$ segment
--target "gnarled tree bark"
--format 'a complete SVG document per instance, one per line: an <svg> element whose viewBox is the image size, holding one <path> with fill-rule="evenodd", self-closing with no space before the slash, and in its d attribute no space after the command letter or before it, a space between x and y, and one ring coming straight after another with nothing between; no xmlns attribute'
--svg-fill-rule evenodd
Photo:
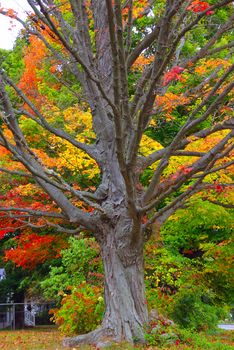
<svg viewBox="0 0 234 350"><path fill-rule="evenodd" d="M148 323L148 313L145 293L144 274L143 251L143 241L131 242L131 219L117 207L116 209L116 216L119 210L119 217L115 221L114 225L105 225L103 232L102 239L99 243L101 247L101 252L104 268L105 281L104 286L105 314L102 323L101 328L96 331L90 333L79 337L67 338L64 343L66 346L73 346L84 343L96 344L101 341L105 342L110 340L116 342L127 341L131 343L138 342L144 342L144 336Z"/></svg>

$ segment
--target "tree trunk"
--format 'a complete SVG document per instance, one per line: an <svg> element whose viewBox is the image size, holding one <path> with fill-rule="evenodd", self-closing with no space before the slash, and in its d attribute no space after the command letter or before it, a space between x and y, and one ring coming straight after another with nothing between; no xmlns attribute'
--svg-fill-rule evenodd
<svg viewBox="0 0 234 350"><path fill-rule="evenodd" d="M102 324L100 328L85 335L71 338L66 338L63 345L72 347L84 343L99 345L108 342L117 342L126 341L131 343L140 342L144 342L144 335L145 329L148 323L148 313L145 292L144 276L143 257L143 247L138 248L134 247L129 244L129 233L125 235L126 225L124 229L124 224L119 222L115 230L111 229L100 244L105 274L105 287L104 294L106 310Z"/></svg>
<svg viewBox="0 0 234 350"><path fill-rule="evenodd" d="M109 330L116 341L124 340L130 342L144 341L144 328L148 322L147 304L146 304L144 280L143 257L143 252L135 251L135 249L126 246L125 249L116 249L115 241L113 236L109 235L107 238L108 240L102 249L102 253L105 275L105 300L106 310L103 322L103 328Z"/></svg>

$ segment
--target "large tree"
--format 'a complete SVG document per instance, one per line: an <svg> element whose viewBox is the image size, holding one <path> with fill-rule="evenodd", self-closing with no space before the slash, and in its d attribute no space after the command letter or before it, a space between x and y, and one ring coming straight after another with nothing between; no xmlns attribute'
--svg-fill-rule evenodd
<svg viewBox="0 0 234 350"><path fill-rule="evenodd" d="M52 123L43 112L43 99L39 100L11 79L3 67L0 71L1 124L0 135L0 145L7 149L25 168L24 172L0 168L9 174L31 178L48 194L59 210L47 211L1 205L2 218L10 217L32 227L38 218L45 218L39 222L55 227L55 219L61 220L57 226L60 231L75 233L85 229L92 232L100 246L105 272L105 314L101 327L89 334L66 340L67 345L72 346L81 342L97 343L102 339L144 341L144 329L148 322L148 315L144 287L143 246L153 232L152 226L156 229L194 194L211 186L206 177L233 164L228 156L232 150L233 122L230 116L230 98L234 85L232 78L234 67L231 61L233 18L234 20L232 0L200 1L163 0L159 1L83 0L27 0L33 11L26 21L22 21L13 10L1 9L1 13L21 22L27 34L38 39L47 49L48 60L56 66L51 70L61 84L77 86L77 101L82 101L83 108L90 109L96 138L94 142L80 142L79 133L69 132L58 123ZM95 160L100 170L100 182L95 191L82 191L43 162L30 146L19 121L20 114L30 118L51 133L62 139ZM153 119L156 126L156 134L161 132L157 129L162 113L162 106L159 102L170 90L170 84L180 84L180 95L184 110L183 117L168 138L165 147L156 150L147 155L142 155L139 151L141 140ZM183 84L183 74L194 74L200 63L219 54L222 59L201 79L194 79L193 84ZM197 139L204 139L219 131L223 131L201 152L188 147ZM171 160L175 155L187 161L173 174L167 171ZM147 181L140 182L146 169L150 170ZM83 210L77 201L82 202L93 210ZM221 108L223 104L228 112L223 119ZM24 87L30 86L30 77Z"/></svg>

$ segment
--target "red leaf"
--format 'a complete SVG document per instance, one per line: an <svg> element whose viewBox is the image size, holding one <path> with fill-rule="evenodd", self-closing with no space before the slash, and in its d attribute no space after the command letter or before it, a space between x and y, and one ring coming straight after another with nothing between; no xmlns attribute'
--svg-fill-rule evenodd
<svg viewBox="0 0 234 350"><path fill-rule="evenodd" d="M193 1L187 9L193 12L194 13L196 13L203 12L209 8L210 8L210 7L209 3L202 1L198 0L194 0L196 1ZM210 10L209 9L206 13L206 15L210 15L214 13L214 11Z"/></svg>
<svg viewBox="0 0 234 350"><path fill-rule="evenodd" d="M0 229L0 240L4 238L6 234L7 234L14 231L13 229Z"/></svg>
<svg viewBox="0 0 234 350"><path fill-rule="evenodd" d="M180 74L184 71L184 68L177 66L174 67L164 75L163 84L164 86L168 85L171 81L176 80L181 80Z"/></svg>

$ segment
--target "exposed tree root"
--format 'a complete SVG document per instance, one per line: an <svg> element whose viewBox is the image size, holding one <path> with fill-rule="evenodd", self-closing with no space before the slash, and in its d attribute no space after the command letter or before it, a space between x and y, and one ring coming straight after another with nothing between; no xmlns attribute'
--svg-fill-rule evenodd
<svg viewBox="0 0 234 350"><path fill-rule="evenodd" d="M97 328L97 329L86 334L80 335L78 336L65 338L63 341L63 346L66 347L73 347L78 346L82 344L98 345L99 348L104 347L108 345L112 342L114 342L113 336L111 335L109 331L103 328Z"/></svg>

